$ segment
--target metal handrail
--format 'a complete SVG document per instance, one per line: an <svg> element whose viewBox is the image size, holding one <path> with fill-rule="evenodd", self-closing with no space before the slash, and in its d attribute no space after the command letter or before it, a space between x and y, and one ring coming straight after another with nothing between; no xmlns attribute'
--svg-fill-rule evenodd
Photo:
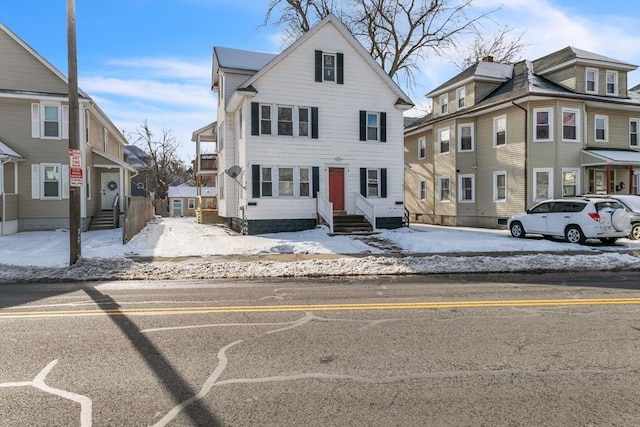
<svg viewBox="0 0 640 427"><path fill-rule="evenodd" d="M114 227L119 227L119 212L120 214L119 207L119 194L116 194L116 195L112 204L112 215Z"/></svg>

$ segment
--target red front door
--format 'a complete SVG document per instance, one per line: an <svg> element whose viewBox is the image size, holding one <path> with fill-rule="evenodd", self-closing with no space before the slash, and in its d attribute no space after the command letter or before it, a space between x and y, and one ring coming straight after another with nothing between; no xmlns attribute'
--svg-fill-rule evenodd
<svg viewBox="0 0 640 427"><path fill-rule="evenodd" d="M329 167L329 201L333 203L333 207L334 211L344 211L344 168L335 168Z"/></svg>

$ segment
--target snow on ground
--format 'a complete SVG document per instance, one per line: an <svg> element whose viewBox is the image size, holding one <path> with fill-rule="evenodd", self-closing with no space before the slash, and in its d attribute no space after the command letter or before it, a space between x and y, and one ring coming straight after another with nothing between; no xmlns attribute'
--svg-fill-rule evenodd
<svg viewBox="0 0 640 427"><path fill-rule="evenodd" d="M621 239L614 245L604 245L594 240L583 246L538 238L515 239L505 230L431 226L418 224L396 230L385 230L370 236L329 236L325 227L294 233L280 233L251 236L237 235L223 226L199 224L192 218L155 218L125 246L121 242L122 229L82 232L82 261L69 267L69 231L26 232L0 237L0 282L26 281L131 280L162 279L193 279L345 275L367 275L481 272L610 270L617 269L640 269L640 241ZM154 262L146 262L147 258L154 258Z"/></svg>

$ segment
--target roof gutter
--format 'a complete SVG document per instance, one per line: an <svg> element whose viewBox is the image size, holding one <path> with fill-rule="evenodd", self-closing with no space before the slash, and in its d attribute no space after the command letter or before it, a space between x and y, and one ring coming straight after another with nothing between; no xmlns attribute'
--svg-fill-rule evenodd
<svg viewBox="0 0 640 427"><path fill-rule="evenodd" d="M512 101L511 103L516 107L520 108L525 114L524 125L524 209L527 210L528 196L528 156L529 152L528 135L528 110Z"/></svg>

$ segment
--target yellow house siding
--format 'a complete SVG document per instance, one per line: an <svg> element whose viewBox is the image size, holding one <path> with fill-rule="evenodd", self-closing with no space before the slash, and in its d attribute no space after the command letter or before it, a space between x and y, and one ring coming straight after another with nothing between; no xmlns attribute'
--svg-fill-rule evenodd
<svg viewBox="0 0 640 427"><path fill-rule="evenodd" d="M629 149L629 120L632 118L640 119L640 107L637 108L637 111L631 111L587 107L587 138L586 142L589 147L625 149ZM595 115L608 116L608 142L595 141Z"/></svg>
<svg viewBox="0 0 640 427"><path fill-rule="evenodd" d="M543 77L553 82L563 86L569 89L578 91L579 92L584 92L584 68L581 72L583 81L582 86L578 86L578 76L580 67L574 66L570 66L544 75Z"/></svg>
<svg viewBox="0 0 640 427"><path fill-rule="evenodd" d="M433 170L434 148L432 131L426 131L416 135L408 136L405 140L405 161L409 166L404 175L405 185L405 206L409 211L411 216L410 221L416 221L427 222L427 216L434 214L434 187ZM419 160L418 149L418 138L425 138L426 144L426 149L425 158ZM426 183L426 198L420 201L420 183L423 179Z"/></svg>

